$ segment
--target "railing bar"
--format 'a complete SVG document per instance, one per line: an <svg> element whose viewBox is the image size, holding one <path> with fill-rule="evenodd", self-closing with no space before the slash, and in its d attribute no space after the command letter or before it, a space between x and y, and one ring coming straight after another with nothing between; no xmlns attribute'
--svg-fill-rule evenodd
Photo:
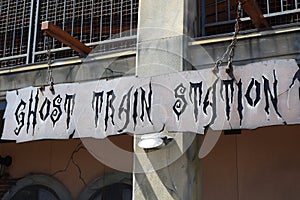
<svg viewBox="0 0 300 200"><path fill-rule="evenodd" d="M54 22L53 20L54 25L57 25L57 12L58 4L58 0L55 1L55 5L54 18Z"/></svg>
<svg viewBox="0 0 300 200"><path fill-rule="evenodd" d="M121 0L120 8L121 6L120 15L120 37L122 37L122 30L123 16L123 0Z"/></svg>
<svg viewBox="0 0 300 200"><path fill-rule="evenodd" d="M283 0L280 0L281 12L283 12Z"/></svg>
<svg viewBox="0 0 300 200"><path fill-rule="evenodd" d="M46 14L46 21L50 20L48 19L49 9L49 0L47 0Z"/></svg>
<svg viewBox="0 0 300 200"><path fill-rule="evenodd" d="M22 53L23 38L24 30L24 23L25 13L26 3L24 0L24 3L22 15L22 26L21 30L20 45L20 53Z"/></svg>
<svg viewBox="0 0 300 200"><path fill-rule="evenodd" d="M80 41L84 40L83 39L83 28L84 14L84 1L82 1L81 17L81 26L80 37Z"/></svg>
<svg viewBox="0 0 300 200"><path fill-rule="evenodd" d="M100 22L100 29L99 40L102 41L102 27L103 13L103 1L101 1L101 6L100 7L101 11Z"/></svg>
<svg viewBox="0 0 300 200"><path fill-rule="evenodd" d="M202 31L201 35L204 36L206 35L206 31L205 29L206 23L205 25L206 21L206 11L205 6L206 8L206 4L205 0L201 0L201 2L202 6L201 4L202 10L201 8L202 14L201 27L201 31Z"/></svg>
<svg viewBox="0 0 300 200"><path fill-rule="evenodd" d="M267 14L271 14L270 13L269 2L270 4L269 0L267 0Z"/></svg>
<svg viewBox="0 0 300 200"><path fill-rule="evenodd" d="M54 14L55 12L54 17L54 22L53 20L54 25L57 25L57 12L58 4L58 0L56 0L55 5L55 9ZM55 40L53 37L52 42L52 48L56 48L55 47ZM63 46L63 44L60 45ZM51 47L49 47L50 48L51 50Z"/></svg>
<svg viewBox="0 0 300 200"><path fill-rule="evenodd" d="M46 13L46 21L49 21L48 15L49 13L49 0L47 0ZM46 39L44 36L43 41L43 49L46 49ZM37 3L39 4L39 0ZM37 17L36 19L38 19Z"/></svg>
<svg viewBox="0 0 300 200"><path fill-rule="evenodd" d="M131 0L131 6L130 11L131 9L130 20L130 37L132 35L132 31L133 21L133 0Z"/></svg>
<svg viewBox="0 0 300 200"><path fill-rule="evenodd" d="M16 4L15 15L14 19L15 21L13 28L13 32L12 36L13 36L12 40L11 49L11 55L14 55L15 38L16 36L16 28L17 14L18 8L17 10L18 6L18 0L16 0Z"/></svg>
<svg viewBox="0 0 300 200"><path fill-rule="evenodd" d="M282 12L278 12L267 14L262 15L265 17L271 17L276 16L289 14L296 13L300 12L300 9L296 9L292 10L287 10Z"/></svg>
<svg viewBox="0 0 300 200"><path fill-rule="evenodd" d="M219 1L215 0L215 22L218 22L218 2Z"/></svg>
<svg viewBox="0 0 300 200"><path fill-rule="evenodd" d="M51 48L51 52L54 52L52 53L56 52L69 50L72 48L68 47L60 47L62 48L52 49ZM38 55L47 53L47 51L45 50L42 51L36 52L35 51L35 55ZM99 42L96 42L94 43L90 43L94 45L101 44L103 43ZM122 48L121 50L125 49L134 48L132 47L128 47L126 48ZM93 45L87 44L87 46L91 46ZM115 51L115 49L110 50L113 51Z"/></svg>
<svg viewBox="0 0 300 200"><path fill-rule="evenodd" d="M61 48L51 49L51 52L54 52L52 53L66 50L70 50L72 48L68 47L59 47ZM38 55L47 53L47 50L45 50L41 51L35 52L35 55Z"/></svg>
<svg viewBox="0 0 300 200"><path fill-rule="evenodd" d="M263 15L265 18L277 16L291 14L300 12L300 9L297 9L293 10L287 10L282 12L278 12L274 13L266 14ZM211 23L205 24L205 27L210 27L219 25L223 25L231 23L233 23L236 21L234 20L228 20L230 21L226 21ZM239 20L243 21L247 21L251 20L250 17L244 17Z"/></svg>
<svg viewBox="0 0 300 200"><path fill-rule="evenodd" d="M18 54L20 55L16 55L7 57L0 58L0 61L9 60L19 58L25 57L28 55L26 54Z"/></svg>
<svg viewBox="0 0 300 200"><path fill-rule="evenodd" d="M121 38L118 38L110 40L101 41L90 43L84 44L87 46L92 46L101 44L105 45L104 44L116 43L118 42L127 41L136 40L137 38L137 37L135 34L134 36L130 36ZM51 52L56 52L66 50L72 49L69 47L59 47L61 48L51 49ZM43 54L47 52L47 50L45 50L41 51L35 52L35 55Z"/></svg>
<svg viewBox="0 0 300 200"><path fill-rule="evenodd" d="M71 35L74 36L74 30L75 16L75 10L76 0L73 0L73 4L72 15L72 24L71 31Z"/></svg>
<svg viewBox="0 0 300 200"><path fill-rule="evenodd" d="M228 20L232 19L229 17L231 17L230 14L230 9L231 3L230 5L230 0L226 1L228 2L227 8L229 9L227 9L228 15Z"/></svg>
<svg viewBox="0 0 300 200"><path fill-rule="evenodd" d="M8 23L9 19L8 21L9 16L10 6L10 0L8 0L7 17L6 15L6 19L5 34L4 42L3 53L3 57L5 57L6 51L7 37Z"/></svg>
<svg viewBox="0 0 300 200"><path fill-rule="evenodd" d="M90 42L92 42L93 32L93 22L94 14L93 16L94 12L94 4L93 0L92 0L91 4L92 3L91 9L91 13L90 28Z"/></svg>
<svg viewBox="0 0 300 200"><path fill-rule="evenodd" d="M40 5L40 1L38 1L37 0L36 5L35 22L34 35L32 54L32 61L34 64L35 60L35 55L37 39L38 29L39 25L38 27L39 20L37 19L39 19ZM29 29L30 32L32 28L31 24L30 23L28 30ZM44 41L44 49L46 49L45 46L45 38ZM30 38L30 35L28 35L28 38ZM31 4L32 7L35 5ZM28 47L30 44L31 43L28 43ZM34 0L32 0L33 3ZM46 17L47 19L47 14ZM48 10L48 7L47 8Z"/></svg>
<svg viewBox="0 0 300 200"><path fill-rule="evenodd" d="M62 29L65 30L65 26L66 16L66 0L64 0L64 5L63 12L64 10L63 15Z"/></svg>
<svg viewBox="0 0 300 200"><path fill-rule="evenodd" d="M33 17L34 13L33 15L34 7L34 0L31 0L31 5L30 18L29 31L28 36L27 51L27 55L26 64L29 64L30 58L30 53L32 52L31 49L31 38L33 21ZM36 27L35 27L36 29L38 28Z"/></svg>
<svg viewBox="0 0 300 200"><path fill-rule="evenodd" d="M137 36L135 35L126 37L119 38L115 38L111 40L107 40L101 41L90 43L84 44L87 46L91 46L99 44L105 44L117 42L131 40L137 39Z"/></svg>
<svg viewBox="0 0 300 200"><path fill-rule="evenodd" d="M109 37L111 40L112 36L112 29L113 21L112 23L113 15L113 0L111 0L111 6L110 19L110 37Z"/></svg>

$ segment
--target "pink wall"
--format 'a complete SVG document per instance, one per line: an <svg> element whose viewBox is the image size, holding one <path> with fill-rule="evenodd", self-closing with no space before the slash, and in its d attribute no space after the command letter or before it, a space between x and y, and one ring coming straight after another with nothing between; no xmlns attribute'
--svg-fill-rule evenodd
<svg viewBox="0 0 300 200"><path fill-rule="evenodd" d="M292 126L277 126L242 131L242 135L222 135L212 152L202 160L203 194L203 200L238 200L294 200L299 199L300 195L300 125ZM238 151L236 153L236 143Z"/></svg>
<svg viewBox="0 0 300 200"><path fill-rule="evenodd" d="M73 151L80 142L82 141L78 139L73 139L71 140L53 140L37 141L17 144L13 142L0 144L0 154L3 156L10 155L13 159L12 165L7 170L11 177L12 178L21 178L29 174L35 173L52 174L59 170L61 170L65 168L70 157ZM106 166L96 159L85 149L80 149L74 156L74 160L78 165L82 172L82 176L85 182L88 183L98 176L115 171L115 170ZM78 170L72 162L65 172L58 173L54 176L63 183L70 191L74 199L78 196L80 192L84 187L84 183L80 180ZM109 137L114 143L127 150L132 152L132 137L127 135L120 136Z"/></svg>
<svg viewBox="0 0 300 200"><path fill-rule="evenodd" d="M209 155L202 160L202 182L203 200L293 200L299 199L300 193L300 125L293 126L277 126L262 128L255 130L245 130L239 135L222 135L217 144ZM41 173L52 174L58 170L64 169L74 149L80 141L79 139L74 139L70 140L57 140L37 141L19 144L11 143L0 144L0 154L3 156L10 154L13 158L13 164L7 169L12 178L20 178L31 173ZM79 165L82 172L82 176L87 183L97 177L115 170L104 165L92 156L88 151L82 149L74 155L74 159ZM74 165L70 164L69 168L64 172L55 175L71 192L73 197L76 198L84 186L79 177L78 171ZM121 136L109 137L114 143L129 151L132 151L132 136Z"/></svg>

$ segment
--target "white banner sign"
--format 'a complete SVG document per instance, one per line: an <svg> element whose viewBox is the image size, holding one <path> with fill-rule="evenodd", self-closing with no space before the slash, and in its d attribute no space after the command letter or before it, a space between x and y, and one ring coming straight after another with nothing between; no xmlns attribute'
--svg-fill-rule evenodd
<svg viewBox="0 0 300 200"><path fill-rule="evenodd" d="M50 91L48 86L43 90L37 87L30 87L13 91L7 92L7 106L4 117L5 123L2 139L13 140L20 142L42 139L63 139L85 137L103 138L109 135L114 135L123 133L142 134L160 131L165 128L169 131L204 133L205 128L209 127L215 130L232 129L251 129L263 126L286 124L300 124L300 72L296 62L292 60L274 60L234 67L233 75L229 76L222 67L217 74L210 69L181 72L146 78L132 77L126 77L110 80L100 80L91 82L54 85L54 92Z"/></svg>

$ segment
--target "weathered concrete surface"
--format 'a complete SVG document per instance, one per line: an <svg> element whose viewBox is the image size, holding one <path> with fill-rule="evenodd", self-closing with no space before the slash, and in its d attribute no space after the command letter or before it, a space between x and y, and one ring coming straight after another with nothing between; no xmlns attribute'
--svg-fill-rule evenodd
<svg viewBox="0 0 300 200"><path fill-rule="evenodd" d="M187 199L196 200L201 199L201 181L199 181L201 177L201 167L199 158L197 157L201 139L200 140L200 135L196 135L191 133L176 133L173 141L163 148L155 150L143 150L136 145L140 138L135 138L135 154L134 163L135 171L145 173L138 173L134 174L134 199L142 200L144 199L159 200L161 199L165 200L177 199L175 200Z"/></svg>
<svg viewBox="0 0 300 200"><path fill-rule="evenodd" d="M149 199L153 200L190 199L201 199L200 172L199 174L200 167L199 160L197 156L197 146L201 139L195 140L195 134L181 133L173 133L174 140L162 149L154 150L144 150L137 145L140 140L140 136L134 136L134 149L135 153L134 162L134 168L133 189L133 199L138 200ZM185 1L176 0L172 1L164 1L156 0L150 1L140 0L140 11L138 33L137 56L137 66L136 75L140 77L152 76L180 71L184 70L187 41L185 34Z"/></svg>
<svg viewBox="0 0 300 200"><path fill-rule="evenodd" d="M296 59L299 65L300 61L300 29L296 27L272 30L256 33L249 34L249 37L245 37L238 40L233 60L234 65L245 64L264 60L269 59ZM189 47L189 56L188 60L194 67L198 69L210 67L214 67L214 62L221 57L226 50L227 46L230 44L230 40L215 42L223 38L213 38L206 41L201 41L201 43L193 42ZM224 58L224 62L228 61Z"/></svg>
<svg viewBox="0 0 300 200"><path fill-rule="evenodd" d="M142 1L139 2L140 16L139 14L138 33L137 38L138 42L137 47L137 76L151 76L170 72L175 70L177 71L182 70L183 43L184 29L184 1L179 0L171 1L161 1L157 0L151 1Z"/></svg>
<svg viewBox="0 0 300 200"><path fill-rule="evenodd" d="M169 73L181 71L183 64L184 59L183 58L183 53L184 37L180 36L177 36L169 38L164 38L157 40L141 42L138 44L137 63L138 63L137 70L137 76L152 76Z"/></svg>
<svg viewBox="0 0 300 200"><path fill-rule="evenodd" d="M184 1L180 0L171 0L165 1L155 0L149 1L143 0L139 0L139 12L138 35L138 43L148 41L159 40L163 38L167 38L176 37L183 34L184 26Z"/></svg>
<svg viewBox="0 0 300 200"><path fill-rule="evenodd" d="M52 67L52 72L55 84L77 82L95 80L102 78L111 78L119 76L133 75L135 71L135 57L133 54L132 56L122 57L116 57L107 59L99 60L95 60L88 62L82 61L84 62L72 65L64 65ZM25 87L34 86L41 86L47 84L47 68L41 68L43 69L23 71L19 73L15 73L3 74L0 75L0 99L4 99L6 91L13 90Z"/></svg>

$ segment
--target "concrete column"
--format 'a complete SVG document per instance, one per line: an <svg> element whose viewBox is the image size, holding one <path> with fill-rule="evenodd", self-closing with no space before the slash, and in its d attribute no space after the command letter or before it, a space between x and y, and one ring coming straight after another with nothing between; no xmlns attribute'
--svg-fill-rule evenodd
<svg viewBox="0 0 300 200"><path fill-rule="evenodd" d="M200 163L197 156L199 148L200 138L194 134L190 133L171 133L175 140L163 148L156 150L146 150L142 149L137 145L140 140L140 136L135 136L134 141L134 149L135 153L134 166L135 173L133 179L133 199L138 200L149 199L153 200L158 199L168 200L169 199L201 199L200 170ZM187 41L185 34L185 13L186 3L182 0L169 0L165 1L159 0L140 0L138 32L137 61L136 75L140 77L149 76L153 76L161 74L182 71L184 67Z"/></svg>
<svg viewBox="0 0 300 200"><path fill-rule="evenodd" d="M183 67L182 62L183 51L184 21L184 0L174 0L170 1L156 0L150 1L140 0L139 5L139 16L138 31L137 35L138 39L137 50L137 76L149 76L178 71L182 71Z"/></svg>

